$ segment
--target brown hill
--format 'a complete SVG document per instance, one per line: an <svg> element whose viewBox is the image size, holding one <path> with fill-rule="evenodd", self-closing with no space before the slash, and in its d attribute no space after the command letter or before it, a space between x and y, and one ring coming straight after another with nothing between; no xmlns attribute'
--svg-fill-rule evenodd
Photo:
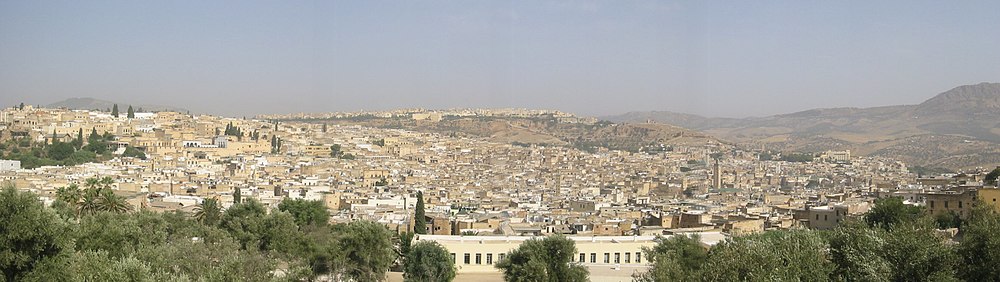
<svg viewBox="0 0 1000 282"><path fill-rule="evenodd" d="M563 146L570 146L586 150L591 150L601 147L635 152L650 146L668 145L724 144L726 143L708 135L679 127L663 124L620 124L605 122L589 124L561 123L552 118L488 117L458 117L445 119L439 122L417 121L401 118L339 119L317 120L305 120L312 122L324 122L386 128L400 128L409 130L461 136L482 137L498 142L527 145L532 144Z"/></svg>
<svg viewBox="0 0 1000 282"><path fill-rule="evenodd" d="M907 105L865 108L845 108L815 109L788 114L757 118L735 119L711 118L682 114L658 112L640 112L604 118L615 122L643 122L650 120L679 125L738 142L761 143L780 150L794 150L817 151L832 149L848 149L866 154L890 156L904 160L914 165L926 166L937 165L955 169L979 166L991 166L1000 164L1000 117L1000 83L981 83L974 85L960 86L940 94L918 105Z"/></svg>

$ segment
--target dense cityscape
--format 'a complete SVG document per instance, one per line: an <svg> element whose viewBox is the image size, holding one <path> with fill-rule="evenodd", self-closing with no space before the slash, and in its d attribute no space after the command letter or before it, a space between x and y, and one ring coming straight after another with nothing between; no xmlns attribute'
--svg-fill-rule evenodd
<svg viewBox="0 0 1000 282"><path fill-rule="evenodd" d="M395 1L122 1L0 0L0 282L467 282L603 282L1000 281L1000 36L1000 1L686 1L671 0Z"/></svg>
<svg viewBox="0 0 1000 282"><path fill-rule="evenodd" d="M696 238L688 243L707 248L760 234L782 234L769 236L810 236L794 230L845 230L865 221L882 199L898 199L901 205L917 208L931 220L930 233L943 246L962 241L955 233L980 205L998 211L997 170L982 169L937 175L920 175L910 172L904 162L887 158L852 156L849 151L798 153L765 152L716 141L685 145L659 145L659 149L636 152L604 149L586 151L567 146L498 143L485 139L325 122L359 117L409 119L432 123L457 116L500 118L558 118L556 122L593 124L597 121L560 112L510 109L421 110L234 118L173 112L144 112L136 109L78 110L39 108L23 104L0 111L2 157L0 175L9 186L37 194L42 203L53 208L63 221L78 222L82 229L98 220L124 220L119 217L167 214L215 224L230 233L242 250L260 251L273 261L269 271L229 273L242 279L285 278L379 280L392 265L402 266L406 252L399 252L401 238L415 242L433 242L442 247L459 277L511 278L510 271L499 267L506 256L531 238L568 238L577 248L567 257L594 281L664 280L659 276L669 255L655 253L670 238ZM311 226L352 226L361 223L383 226L389 257L363 275L337 268L337 263L287 245L311 236L287 233ZM92 230L89 236L108 236L120 244L139 244L154 235ZM247 209L258 209L261 225L294 229L265 231L231 216ZM88 239L79 238L77 249L102 250L101 246L81 244ZM112 263L123 258L119 250L106 250ZM6 268L7 280L25 277ZM180 271L192 278L205 274Z"/></svg>

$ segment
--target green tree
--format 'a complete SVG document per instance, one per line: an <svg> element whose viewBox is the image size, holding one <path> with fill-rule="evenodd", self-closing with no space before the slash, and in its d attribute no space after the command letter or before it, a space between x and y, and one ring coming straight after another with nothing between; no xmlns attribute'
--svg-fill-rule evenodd
<svg viewBox="0 0 1000 282"><path fill-rule="evenodd" d="M258 249L262 251L275 251L286 254L290 254L296 251L297 245L300 241L301 233L299 233L294 217L287 212L273 211L264 217L259 229L256 231L259 235Z"/></svg>
<svg viewBox="0 0 1000 282"><path fill-rule="evenodd" d="M130 104L127 110L127 118L131 119L135 118L135 111L134 111L132 106Z"/></svg>
<svg viewBox="0 0 1000 282"><path fill-rule="evenodd" d="M699 235L677 235L667 238L658 238L659 242L651 248L643 247L643 252L652 267L646 272L635 276L635 281L688 281L697 280L700 276L701 269L707 260L708 252L701 244Z"/></svg>
<svg viewBox="0 0 1000 282"><path fill-rule="evenodd" d="M330 146L331 152L331 157L339 157L344 153L340 150L342 149L340 145L338 144L334 144Z"/></svg>
<svg viewBox="0 0 1000 282"><path fill-rule="evenodd" d="M23 102L19 104L18 109L19 110L23 110L25 106Z"/></svg>
<svg viewBox="0 0 1000 282"><path fill-rule="evenodd" d="M143 212L122 214L109 212L99 212L88 215L82 216L78 227L76 247L80 251L106 251L111 257L118 258L126 257L146 247L164 244L168 238L168 224L159 214L148 212Z"/></svg>
<svg viewBox="0 0 1000 282"><path fill-rule="evenodd" d="M83 132L81 127L78 131L77 137L72 141L73 148L78 150L82 149L83 143Z"/></svg>
<svg viewBox="0 0 1000 282"><path fill-rule="evenodd" d="M242 250L255 249L254 246L258 244L260 239L263 220L266 213L265 207L254 199L249 199L248 201L234 204L224 212L220 221L220 227L228 232L239 243Z"/></svg>
<svg viewBox="0 0 1000 282"><path fill-rule="evenodd" d="M890 229L895 225L905 222L913 221L921 216L924 212L922 208L917 206L909 205L904 204L901 198L897 197L890 197L876 200L874 206L865 214L864 219L870 226L886 229Z"/></svg>
<svg viewBox="0 0 1000 282"><path fill-rule="evenodd" d="M122 155L125 157L130 157L137 158L145 160L146 156L144 152L132 146L126 146L126 148Z"/></svg>
<svg viewBox="0 0 1000 282"><path fill-rule="evenodd" d="M448 250L436 242L430 241L420 241L413 245L411 249L407 254L404 269L404 281L423 282L448 282L453 280L456 274L456 268L453 260Z"/></svg>
<svg viewBox="0 0 1000 282"><path fill-rule="evenodd" d="M107 142L104 136L97 134L96 128L93 128L91 133L88 138L88 144L83 149L93 152L97 154L102 154L106 153L108 149L107 146Z"/></svg>
<svg viewBox="0 0 1000 282"><path fill-rule="evenodd" d="M118 118L119 116L118 104L114 104L112 109L111 114L113 117Z"/></svg>
<svg viewBox="0 0 1000 282"><path fill-rule="evenodd" d="M66 143L57 141L54 141L48 148L47 154L49 158L61 161L66 159L72 155L75 151L73 147L70 143Z"/></svg>
<svg viewBox="0 0 1000 282"><path fill-rule="evenodd" d="M541 281L552 282L575 281L586 281L589 272L585 266L571 262L572 258L576 253L575 242L561 235L557 235L539 239L535 238L525 241L515 250L508 252L507 256L494 266L502 271L505 281Z"/></svg>
<svg viewBox="0 0 1000 282"><path fill-rule="evenodd" d="M962 228L963 236L957 250L962 262L959 267L959 276L967 281L1000 281L1000 243L1000 215L992 207L982 201L975 203L966 223Z"/></svg>
<svg viewBox="0 0 1000 282"><path fill-rule="evenodd" d="M329 219L329 213L325 205L322 201L311 201L300 199L296 199L284 198L278 206L278 210L290 213L295 218L295 222L298 226L313 225L326 225Z"/></svg>
<svg viewBox="0 0 1000 282"><path fill-rule="evenodd" d="M78 185L74 184L70 184L70 185L63 187L57 189L56 194L56 200L64 202L73 205L74 209L81 199L83 194Z"/></svg>
<svg viewBox="0 0 1000 282"><path fill-rule="evenodd" d="M105 189L100 192L99 198L100 210L105 211L117 213L125 213L130 211L134 208L127 201L124 197L115 194L111 189Z"/></svg>
<svg viewBox="0 0 1000 282"><path fill-rule="evenodd" d="M272 281L272 276L269 272L275 269L275 260L262 253L255 250L241 250L239 244L229 236L227 232L214 226L200 224L184 215L179 213L163 213L162 218L167 223L168 241L161 244L148 244L132 254L136 257L149 263L154 272L165 272L177 277L193 277L185 280L202 281Z"/></svg>
<svg viewBox="0 0 1000 282"><path fill-rule="evenodd" d="M63 221L51 210L45 208L34 193L17 191L8 181L0 190L0 235L0 268L6 281L17 281L33 270L40 262L59 256L64 250L72 249L72 239L69 226Z"/></svg>
<svg viewBox="0 0 1000 282"><path fill-rule="evenodd" d="M217 198L209 198L203 200L195 209L194 218L200 223L207 225L217 225L221 217L221 207Z"/></svg>
<svg viewBox="0 0 1000 282"><path fill-rule="evenodd" d="M386 227L378 223L369 221L355 221L340 227L338 239L336 245L339 251L343 253L343 262L337 271L348 278L358 281L381 281L385 280L385 274L391 264L395 259L396 254L392 242L392 235Z"/></svg>
<svg viewBox="0 0 1000 282"><path fill-rule="evenodd" d="M418 192L417 197L417 201L415 209L414 218L414 232L418 234L426 234L427 231L424 202L422 192Z"/></svg>
<svg viewBox="0 0 1000 282"><path fill-rule="evenodd" d="M99 203L100 199L98 198L99 194L88 187L84 192L79 203L76 205L77 211L78 216L89 214L98 213L101 209L101 204Z"/></svg>
<svg viewBox="0 0 1000 282"><path fill-rule="evenodd" d="M242 196L241 189L237 186L238 187L234 187L233 198L233 200L234 204L241 203L242 203Z"/></svg>
<svg viewBox="0 0 1000 282"><path fill-rule="evenodd" d="M397 260L398 266L402 266L405 262L405 260L411 249L415 233L406 231L398 234L397 238L398 240L397 244L398 248L397 255L398 255Z"/></svg>
<svg viewBox="0 0 1000 282"><path fill-rule="evenodd" d="M985 175L984 182L988 185L992 185L996 186L997 184L998 177L1000 177L1000 167L997 167L990 172Z"/></svg>
<svg viewBox="0 0 1000 282"><path fill-rule="evenodd" d="M955 250L945 239L935 233L935 224L933 219L926 217L915 221L901 223L889 231L888 235L885 239L885 248L881 250L881 254L892 266L893 271L892 281L955 281L956 269L959 259Z"/></svg>
<svg viewBox="0 0 1000 282"><path fill-rule="evenodd" d="M335 274L340 274L340 270L344 269L345 260L343 250L339 249L339 245L337 242L337 235L330 226L307 226L303 229L303 243L299 252L299 256L302 257L308 266L313 278L320 275ZM338 271L334 274L334 269Z"/></svg>
<svg viewBox="0 0 1000 282"><path fill-rule="evenodd" d="M133 208L124 197L116 195L112 189L114 182L112 178L107 176L100 178L90 178L86 179L84 185L87 188L83 190L79 200L75 205L78 215L82 215L91 214L99 212L106 212L123 213L131 211Z"/></svg>
<svg viewBox="0 0 1000 282"><path fill-rule="evenodd" d="M962 219L957 212L944 212L938 214L934 216L938 229L959 228L962 224Z"/></svg>
<svg viewBox="0 0 1000 282"><path fill-rule="evenodd" d="M66 165L74 165L86 163L90 162L94 162L98 159L96 153L90 151L82 150L78 150L72 154L64 161Z"/></svg>
<svg viewBox="0 0 1000 282"><path fill-rule="evenodd" d="M870 227L864 223L856 220L849 220L844 222L829 234L830 254L830 259L836 266L830 279L840 281L889 281L893 274L893 265L881 255L885 248L887 233L884 229Z"/></svg>
<svg viewBox="0 0 1000 282"><path fill-rule="evenodd" d="M817 232L805 230L797 231L773 231L734 238L720 243L712 247L707 260L703 268L703 279L709 281L823 281L827 280L835 266L827 258L827 244Z"/></svg>
<svg viewBox="0 0 1000 282"><path fill-rule="evenodd" d="M154 273L150 264L133 257L113 258L105 251L85 251L69 254L51 262L45 263L26 277L24 281L144 281L182 281L187 279L179 279L175 280L166 273Z"/></svg>

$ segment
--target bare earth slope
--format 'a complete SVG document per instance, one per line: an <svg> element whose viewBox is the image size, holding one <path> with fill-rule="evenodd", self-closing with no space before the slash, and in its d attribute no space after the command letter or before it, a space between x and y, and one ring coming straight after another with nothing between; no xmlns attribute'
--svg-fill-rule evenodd
<svg viewBox="0 0 1000 282"><path fill-rule="evenodd" d="M982 83L957 87L936 96L918 105L908 105L865 108L843 108L817 109L769 117L737 119L704 117L666 112L637 112L603 118L614 122L645 122L649 120L668 123L701 131L718 137L743 143L761 143L769 147L782 150L817 151L832 149L848 149L863 154L890 156L901 159L914 165L965 168L979 166L992 166L1000 164L1000 83Z"/></svg>
<svg viewBox="0 0 1000 282"><path fill-rule="evenodd" d="M720 140L703 133L665 124L618 124L606 122L594 124L581 124L561 123L549 118L483 117L455 117L445 119L439 122L419 121L403 118L330 119L324 120L303 120L310 122L322 122L386 128L400 128L414 131L488 138L492 141L517 144L538 144L574 147L587 150L591 150L601 147L630 151L637 151L647 146L677 145L726 144Z"/></svg>

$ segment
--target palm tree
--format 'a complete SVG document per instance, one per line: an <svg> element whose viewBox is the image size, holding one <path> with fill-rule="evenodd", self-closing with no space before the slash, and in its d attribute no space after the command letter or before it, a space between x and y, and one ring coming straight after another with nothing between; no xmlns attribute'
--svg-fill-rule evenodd
<svg viewBox="0 0 1000 282"><path fill-rule="evenodd" d="M88 189L100 189L100 180L96 178L89 178L85 180L85 182L84 186Z"/></svg>
<svg viewBox="0 0 1000 282"><path fill-rule="evenodd" d="M99 210L112 212L119 213L123 213L128 212L132 210L132 206L127 202L125 198L114 194L112 190L108 189L104 189L100 194L98 204Z"/></svg>
<svg viewBox="0 0 1000 282"><path fill-rule="evenodd" d="M213 225L217 223L221 216L221 209L218 203L218 199L216 198L205 199L204 201L195 208L195 212L194 216L197 221L203 224L208 225Z"/></svg>
<svg viewBox="0 0 1000 282"><path fill-rule="evenodd" d="M99 183L103 189L111 189L114 183L115 183L113 179L109 176L105 176L99 180Z"/></svg>
<svg viewBox="0 0 1000 282"><path fill-rule="evenodd" d="M87 214L103 211L122 213L131 211L132 207L125 198L114 194L111 188L114 183L114 179L110 177L106 176L102 178L88 178L84 184L87 188L81 194L78 189L75 196L70 188L60 189L61 199L65 198L71 200L76 197L77 201L71 202L76 205L78 215ZM74 184L69 187L75 187Z"/></svg>
<svg viewBox="0 0 1000 282"><path fill-rule="evenodd" d="M83 193L81 200L77 206L77 215L91 214L100 210L100 203L99 195L96 189L88 189Z"/></svg>
<svg viewBox="0 0 1000 282"><path fill-rule="evenodd" d="M57 199L62 201L73 206L77 205L80 200L82 196L82 192L76 184L70 184L69 186L63 187L57 189L56 194Z"/></svg>

